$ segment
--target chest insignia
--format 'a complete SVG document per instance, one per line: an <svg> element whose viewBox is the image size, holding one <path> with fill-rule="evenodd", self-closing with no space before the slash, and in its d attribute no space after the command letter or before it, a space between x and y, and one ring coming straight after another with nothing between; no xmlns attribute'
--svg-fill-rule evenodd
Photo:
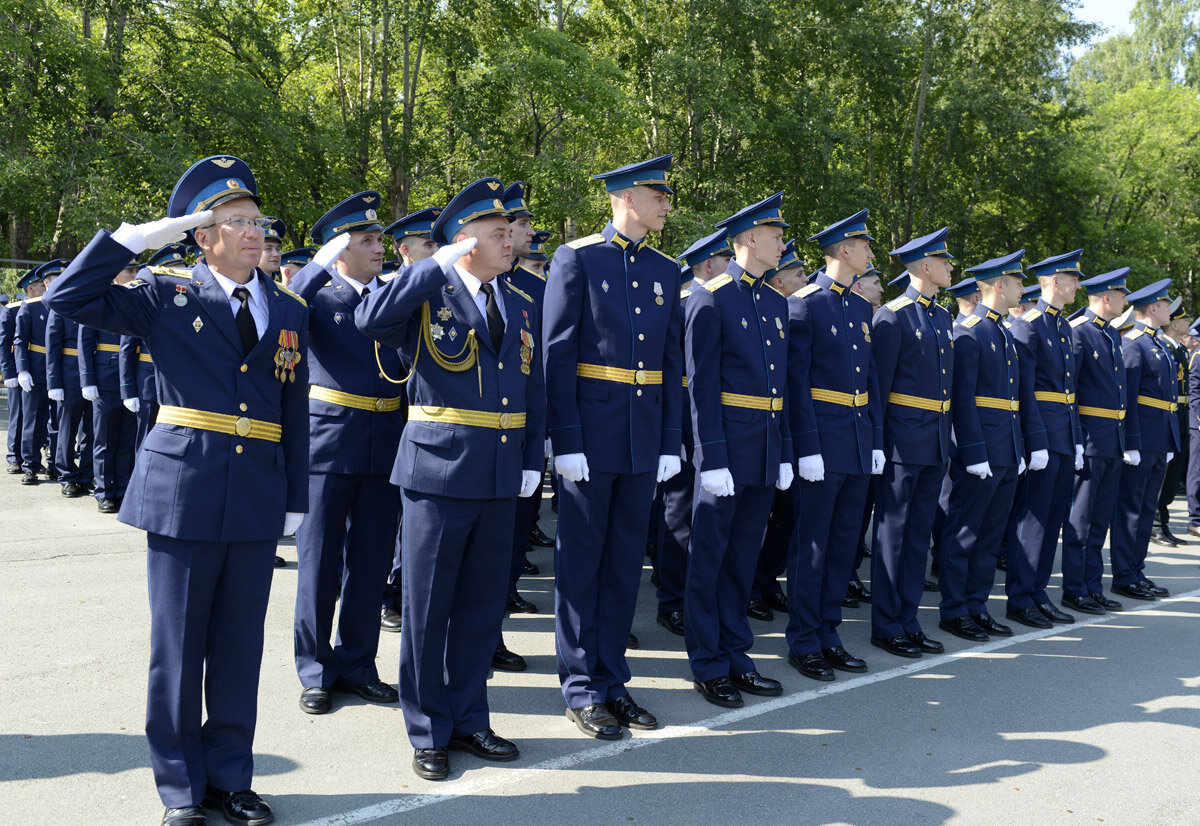
<svg viewBox="0 0 1200 826"><path fill-rule="evenodd" d="M176 295L173 300L174 304L179 307L183 307L187 305L188 301L186 294L186 285L176 285Z"/></svg>
<svg viewBox="0 0 1200 826"><path fill-rule="evenodd" d="M836 325L831 325L831 332L835 337L838 333L838 330Z"/></svg>
<svg viewBox="0 0 1200 826"><path fill-rule="evenodd" d="M922 331L918 329L918 330L915 331L915 335L918 340L921 340L923 336Z"/></svg>
<svg viewBox="0 0 1200 826"><path fill-rule="evenodd" d="M785 338L782 321L779 317L775 317L775 321L780 338Z"/></svg>
<svg viewBox="0 0 1200 826"><path fill-rule="evenodd" d="M457 338L457 328L451 328L448 334L449 338L453 341Z"/></svg>
<svg viewBox="0 0 1200 826"><path fill-rule="evenodd" d="M741 325L744 329L748 329L748 323L746 319L742 317L741 321Z"/></svg>
<svg viewBox="0 0 1200 826"><path fill-rule="evenodd" d="M431 324L430 329L431 337L435 340L440 340L444 334L444 328L439 324Z"/></svg>
<svg viewBox="0 0 1200 826"><path fill-rule="evenodd" d="M192 323L193 328L196 333L200 332L204 325L203 322L199 316L197 316Z"/></svg>
<svg viewBox="0 0 1200 826"><path fill-rule="evenodd" d="M653 290L656 297L655 300L658 305L664 305L663 290L660 282L653 282Z"/></svg>
<svg viewBox="0 0 1200 826"><path fill-rule="evenodd" d="M335 324L340 324L343 319L343 314L340 312L336 312L333 317Z"/></svg>
<svg viewBox="0 0 1200 826"><path fill-rule="evenodd" d="M525 326L527 330L531 327L530 326L528 311L523 309L522 312Z"/></svg>
<svg viewBox="0 0 1200 826"><path fill-rule="evenodd" d="M997 349L996 346L994 342L991 343L991 348L994 353Z"/></svg>
<svg viewBox="0 0 1200 826"><path fill-rule="evenodd" d="M863 334L864 341L869 342L871 341L870 332L870 327L865 321L861 323L861 327Z"/></svg>
<svg viewBox="0 0 1200 826"><path fill-rule="evenodd" d="M442 306L437 312L438 319L444 321L448 321L452 317L452 313L450 309L446 306Z"/></svg>
<svg viewBox="0 0 1200 826"><path fill-rule="evenodd" d="M602 280L601 287L602 289L606 294L609 290L609 286L606 280Z"/></svg>
<svg viewBox="0 0 1200 826"><path fill-rule="evenodd" d="M1098 360L1099 356L1099 355L1098 351L1094 350L1093 353L1093 358Z"/></svg>

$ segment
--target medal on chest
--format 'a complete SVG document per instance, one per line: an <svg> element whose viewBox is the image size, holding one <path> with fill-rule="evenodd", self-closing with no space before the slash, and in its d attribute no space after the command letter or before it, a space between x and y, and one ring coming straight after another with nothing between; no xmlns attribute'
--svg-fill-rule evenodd
<svg viewBox="0 0 1200 826"><path fill-rule="evenodd" d="M289 330L281 330L279 337L279 347L274 359L276 379L284 383L295 381L295 366L301 362L301 355L298 351L298 332Z"/></svg>
<svg viewBox="0 0 1200 826"><path fill-rule="evenodd" d="M172 302L179 307L183 307L187 305L188 301L186 294L187 289L185 285L179 285L175 286L176 294Z"/></svg>

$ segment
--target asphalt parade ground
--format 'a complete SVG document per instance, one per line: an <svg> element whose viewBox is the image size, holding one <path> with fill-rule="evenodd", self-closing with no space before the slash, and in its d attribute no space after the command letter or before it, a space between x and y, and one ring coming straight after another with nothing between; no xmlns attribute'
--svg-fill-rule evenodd
<svg viewBox="0 0 1200 826"><path fill-rule="evenodd" d="M1174 595L1153 604L1124 600L1129 610L1039 632L1015 625L1016 636L976 646L937 630L936 595L926 593L921 614L926 632L946 643L947 654L905 661L869 646L869 606L846 610L842 640L871 667L866 675L839 674L834 683L815 683L786 665L785 617L755 623L755 658L761 673L784 681L783 697L747 699L742 709L724 710L707 703L692 688L682 641L655 623L654 591L646 564L634 628L642 647L630 653L633 697L659 717L662 728L609 743L585 739L565 717L554 665L552 549L537 548L531 557L543 574L522 579L521 592L542 610L505 619L505 642L530 662L526 673L494 673L489 692L494 730L520 745L521 760L501 766L451 751L451 779L436 783L416 778L399 706L373 706L351 695L335 694L333 713L315 717L302 713L291 650L297 555L290 539L280 546L289 566L274 573L260 689L255 788L274 807L277 823L334 826L364 823L464 823L1131 824L1200 824L1200 538L1173 550L1152 545L1146 574ZM56 483L23 488L19 476L0 474L3 653L0 706L0 821L6 824L152 824L163 814L151 777L143 732L149 625L144 535L97 511L93 498L64 500ZM396 681L400 635L384 633L378 659L382 678ZM999 572L990 611L1004 622L1003 574ZM1178 502L1172 523L1182 536L1186 519ZM553 514L546 503L541 527L553 534Z"/></svg>

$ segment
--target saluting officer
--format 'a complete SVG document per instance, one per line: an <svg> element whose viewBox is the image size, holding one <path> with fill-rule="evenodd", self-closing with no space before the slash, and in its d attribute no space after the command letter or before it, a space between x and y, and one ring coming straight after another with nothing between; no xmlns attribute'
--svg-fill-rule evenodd
<svg viewBox="0 0 1200 826"><path fill-rule="evenodd" d="M57 426L53 419L47 388L46 332L49 313L41 298L45 290L68 263L62 258L41 264L33 270L31 281L32 290L27 289L28 298L17 311L13 346L22 406L21 454L24 462L22 485L37 485L37 474L45 471L50 479L57 479L58 473L54 466L57 444ZM45 468L42 459L42 447L48 438L50 446L50 468Z"/></svg>

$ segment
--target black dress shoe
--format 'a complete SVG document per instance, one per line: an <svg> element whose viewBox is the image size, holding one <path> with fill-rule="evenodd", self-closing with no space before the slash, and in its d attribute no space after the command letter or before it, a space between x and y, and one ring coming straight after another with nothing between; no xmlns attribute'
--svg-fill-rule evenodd
<svg viewBox="0 0 1200 826"><path fill-rule="evenodd" d="M788 604L786 595L780 592L763 593L763 602L772 609L782 612L788 612Z"/></svg>
<svg viewBox="0 0 1200 826"><path fill-rule="evenodd" d="M351 685L342 680L336 681L333 686L334 690L347 693L352 693L369 702L383 704L396 703L399 699L398 691L378 678L356 685Z"/></svg>
<svg viewBox="0 0 1200 826"><path fill-rule="evenodd" d="M61 494L67 498L77 498L86 495L84 489L79 484L72 482L68 482L61 487Z"/></svg>
<svg viewBox="0 0 1200 826"><path fill-rule="evenodd" d="M247 826L260 826L274 822L274 817L271 809L256 793L249 789L235 792L224 792L210 787L206 790L203 806L221 812L227 822L235 824L247 824Z"/></svg>
<svg viewBox="0 0 1200 826"><path fill-rule="evenodd" d="M859 601L848 592L842 599L842 608L856 608L860 606Z"/></svg>
<svg viewBox="0 0 1200 826"><path fill-rule="evenodd" d="M999 571L1007 571L1007 560L1003 552L997 555L996 569Z"/></svg>
<svg viewBox="0 0 1200 826"><path fill-rule="evenodd" d="M581 732L593 738L605 740L619 740L623 735L623 731L619 723L605 705L596 703L577 709L567 708L565 716L574 723Z"/></svg>
<svg viewBox="0 0 1200 826"><path fill-rule="evenodd" d="M7 467L7 472L10 474L22 474L22 469L20 465L15 463L10 463Z"/></svg>
<svg viewBox="0 0 1200 826"><path fill-rule="evenodd" d="M1042 615L1053 623L1066 624L1071 624L1075 622L1074 617L1060 610L1052 604L1047 602L1035 606Z"/></svg>
<svg viewBox="0 0 1200 826"><path fill-rule="evenodd" d="M980 613L982 614L970 615L972 620L984 631L990 636L1013 636L1013 632L1011 628L999 623L987 613Z"/></svg>
<svg viewBox="0 0 1200 826"><path fill-rule="evenodd" d="M774 615L771 609L761 600L750 600L746 610L747 616L753 619L764 621L774 621Z"/></svg>
<svg viewBox="0 0 1200 826"><path fill-rule="evenodd" d="M870 641L872 645L897 656L908 658L920 658L922 654L920 649L903 633L892 637L871 637Z"/></svg>
<svg viewBox="0 0 1200 826"><path fill-rule="evenodd" d="M788 662L803 675L812 679L820 681L833 681L836 674L819 651L798 657L789 655Z"/></svg>
<svg viewBox="0 0 1200 826"><path fill-rule="evenodd" d="M285 568L287 564L286 560L281 556L277 555L275 556L274 567L277 568Z"/></svg>
<svg viewBox="0 0 1200 826"><path fill-rule="evenodd" d="M1136 582L1129 585L1117 586L1111 586L1111 592L1130 598L1143 601L1156 601L1157 597L1154 593Z"/></svg>
<svg viewBox="0 0 1200 826"><path fill-rule="evenodd" d="M630 695L625 695L607 703L606 706L618 723L626 727L644 730L652 730L658 727L657 719L649 712L633 701Z"/></svg>
<svg viewBox="0 0 1200 826"><path fill-rule="evenodd" d="M506 609L507 613L538 613L538 609L536 605L522 597L518 592L514 591L508 597Z"/></svg>
<svg viewBox="0 0 1200 826"><path fill-rule="evenodd" d="M862 557L867 558L871 558L873 554L872 549L863 542L859 545L858 553L862 555Z"/></svg>
<svg viewBox="0 0 1200 826"><path fill-rule="evenodd" d="M709 702L715 705L731 708L736 708L744 706L744 701L738 689L734 687L729 677L725 676L720 676L707 681L695 681L693 684L696 690Z"/></svg>
<svg viewBox="0 0 1200 826"><path fill-rule="evenodd" d="M1073 596L1063 596L1061 602L1063 606L1079 612L1094 615L1102 615L1106 613L1104 607L1087 595L1077 597Z"/></svg>
<svg viewBox="0 0 1200 826"><path fill-rule="evenodd" d="M860 602L870 603L871 599L871 594L868 588L859 579L855 578L849 582L847 590L847 596L851 597Z"/></svg>
<svg viewBox="0 0 1200 826"><path fill-rule="evenodd" d="M531 544L544 547L553 547L555 544L555 540L544 533L536 523L530 533L529 540Z"/></svg>
<svg viewBox="0 0 1200 826"><path fill-rule="evenodd" d="M1102 593L1094 593L1089 595L1091 599L1107 611L1112 612L1119 612L1124 610L1123 604L1106 596Z"/></svg>
<svg viewBox="0 0 1200 826"><path fill-rule="evenodd" d="M937 592L939 588L938 584L929 579L925 579L923 583L923 591L928 592Z"/></svg>
<svg viewBox="0 0 1200 826"><path fill-rule="evenodd" d="M540 567L527 560L522 564L522 575L533 576L540 574Z"/></svg>
<svg viewBox="0 0 1200 826"><path fill-rule="evenodd" d="M631 632L628 636L626 648L629 649L640 649L640 642L638 638Z"/></svg>
<svg viewBox="0 0 1200 826"><path fill-rule="evenodd" d="M39 484L36 472L28 471L24 473L21 482L22 485L35 485Z"/></svg>
<svg viewBox="0 0 1200 826"><path fill-rule="evenodd" d="M412 765L415 774L424 779L431 780L441 780L449 777L449 762L446 748L431 748L427 749L415 749Z"/></svg>
<svg viewBox="0 0 1200 826"><path fill-rule="evenodd" d="M397 633L401 631L402 627L402 616L400 612L391 607L381 609L381 616L380 625L382 631Z"/></svg>
<svg viewBox="0 0 1200 826"><path fill-rule="evenodd" d="M514 743L495 734L489 727L468 736L451 736L448 745L448 749L466 751L483 759L498 762L505 762L515 760L519 757L519 749Z"/></svg>
<svg viewBox="0 0 1200 826"><path fill-rule="evenodd" d="M1153 581L1146 579L1142 579L1136 584L1138 584L1158 597L1168 597L1170 594L1169 589L1156 585Z"/></svg>
<svg viewBox="0 0 1200 826"><path fill-rule="evenodd" d="M110 498L106 498L99 501L97 505L99 512L107 514L114 514L119 511L119 507L115 500Z"/></svg>
<svg viewBox="0 0 1200 826"><path fill-rule="evenodd" d="M332 706L330 691L321 687L305 688L301 694L299 704L302 711L309 714L317 715L329 713Z"/></svg>
<svg viewBox="0 0 1200 826"><path fill-rule="evenodd" d="M521 672L526 670L527 664L524 658L520 655L510 651L501 640L493 654L492 663L492 667L497 670L512 672Z"/></svg>
<svg viewBox="0 0 1200 826"><path fill-rule="evenodd" d="M1036 607L1031 606L1024 609L1006 609L1006 618L1027 626L1040 629L1047 629L1052 627L1052 622L1041 613ZM990 619L990 615L979 615L986 616Z"/></svg>
<svg viewBox="0 0 1200 826"><path fill-rule="evenodd" d="M906 635L912 643L920 649L924 653L942 653L944 650L944 645L939 641L927 637L922 630L917 632L911 632Z"/></svg>
<svg viewBox="0 0 1200 826"><path fill-rule="evenodd" d="M821 652L829 665L836 669L854 673L865 673L868 669L865 661L852 655L842 646L837 646L825 649Z"/></svg>
<svg viewBox="0 0 1200 826"><path fill-rule="evenodd" d="M1178 547L1179 544L1177 540L1167 532L1159 531L1155 531L1150 534L1149 541L1155 544L1167 547Z"/></svg>
<svg viewBox="0 0 1200 826"><path fill-rule="evenodd" d="M975 642L985 642L989 640L988 634L972 619L968 616L963 616L950 620L939 620L939 628L963 639Z"/></svg>
<svg viewBox="0 0 1200 826"><path fill-rule="evenodd" d="M206 826L207 818L200 806L190 806L188 807L166 809L161 822L161 826Z"/></svg>
<svg viewBox="0 0 1200 826"><path fill-rule="evenodd" d="M756 669L739 675L730 675L730 681L736 689L751 694L761 696L779 696L782 692L782 685L779 681L762 676Z"/></svg>
<svg viewBox="0 0 1200 826"><path fill-rule="evenodd" d="M57 470L52 467L48 467L44 472L46 476L49 481L57 481L60 479L60 475Z"/></svg>
<svg viewBox="0 0 1200 826"><path fill-rule="evenodd" d="M678 610L665 613L659 613L656 621L661 625L671 632L680 636L684 636L684 616L683 612Z"/></svg>
<svg viewBox="0 0 1200 826"><path fill-rule="evenodd" d="M1163 535L1178 545L1186 545L1190 543L1187 540L1181 539L1172 532L1169 525L1164 521L1162 525L1162 529L1161 531Z"/></svg>

